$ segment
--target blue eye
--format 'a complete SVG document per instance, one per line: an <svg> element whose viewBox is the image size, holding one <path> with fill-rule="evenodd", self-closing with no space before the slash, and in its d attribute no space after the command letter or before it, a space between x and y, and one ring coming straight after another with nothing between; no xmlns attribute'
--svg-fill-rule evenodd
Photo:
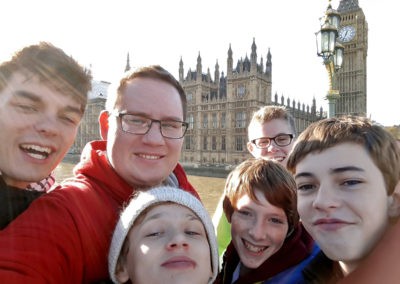
<svg viewBox="0 0 400 284"><path fill-rule="evenodd" d="M297 190L300 191L310 191L316 189L316 186L312 184L300 184L297 186Z"/></svg>
<svg viewBox="0 0 400 284"><path fill-rule="evenodd" d="M352 186L357 185L363 182L359 180L347 180L343 182L342 185L347 186Z"/></svg>

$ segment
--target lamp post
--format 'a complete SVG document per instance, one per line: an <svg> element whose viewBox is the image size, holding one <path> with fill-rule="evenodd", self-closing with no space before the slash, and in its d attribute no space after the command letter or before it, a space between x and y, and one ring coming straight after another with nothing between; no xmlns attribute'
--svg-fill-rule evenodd
<svg viewBox="0 0 400 284"><path fill-rule="evenodd" d="M329 110L328 117L335 117L336 100L340 97L339 90L333 89L333 82L335 73L341 68L343 60L344 46L337 41L340 22L340 14L331 7L331 0L330 1L324 16L320 31L316 32L317 50L317 55L323 58L323 63L325 66L328 73L329 85L329 89L326 98L328 100Z"/></svg>

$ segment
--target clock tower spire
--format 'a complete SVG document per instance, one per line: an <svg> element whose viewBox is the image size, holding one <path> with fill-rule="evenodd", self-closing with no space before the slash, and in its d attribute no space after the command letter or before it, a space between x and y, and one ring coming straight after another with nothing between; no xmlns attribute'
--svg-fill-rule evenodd
<svg viewBox="0 0 400 284"><path fill-rule="evenodd" d="M367 62L368 40L368 25L363 11L359 4L359 0L341 0L337 10L341 17L339 32L339 40L344 47L343 65L341 69L336 73L334 82L335 88L339 90L340 96L336 103L336 115L348 114L366 116L367 114Z"/></svg>

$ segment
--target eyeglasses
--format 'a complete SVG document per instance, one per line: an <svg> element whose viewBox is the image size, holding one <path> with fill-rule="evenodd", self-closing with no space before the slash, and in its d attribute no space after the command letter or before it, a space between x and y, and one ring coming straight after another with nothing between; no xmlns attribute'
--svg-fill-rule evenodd
<svg viewBox="0 0 400 284"><path fill-rule="evenodd" d="M272 140L277 146L281 146L281 147L289 145L292 141L294 136L293 134L280 134L274 137L263 137L256 139L251 140L250 142L254 144L257 148L262 149L264 149L270 146Z"/></svg>
<svg viewBox="0 0 400 284"><path fill-rule="evenodd" d="M127 113L123 113L116 111L114 111L110 114L120 118L121 125L121 129L125 132L133 134L144 135L148 133L151 127L154 122L159 123L160 128L160 132L163 137L173 139L178 139L182 138L185 134L188 127L188 123L187 122L171 120L159 120L153 119L138 115Z"/></svg>

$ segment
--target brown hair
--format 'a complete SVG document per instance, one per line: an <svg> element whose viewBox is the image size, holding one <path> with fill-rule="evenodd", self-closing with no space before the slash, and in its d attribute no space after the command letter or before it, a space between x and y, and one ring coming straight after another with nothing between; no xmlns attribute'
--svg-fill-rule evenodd
<svg viewBox="0 0 400 284"><path fill-rule="evenodd" d="M259 202L255 195L255 190L262 192L269 203L284 210L288 220L289 226L288 232L291 232L297 225L299 221L299 216L297 210L296 184L291 174L279 163L272 160L250 158L240 164L228 175L225 186L223 205L224 212L229 222L233 213L237 208L237 202L243 195L247 195L255 202Z"/></svg>
<svg viewBox="0 0 400 284"><path fill-rule="evenodd" d="M81 109L83 114L87 103L87 97L88 93L91 89L91 76L90 72L81 66L71 57L65 54L63 50L47 42L41 42L37 44L28 46L15 53L10 61L3 62L0 66L0 91L7 86L7 82L14 73L19 71L28 76L32 75L38 78L43 83L52 88L69 95L78 101L82 105Z"/></svg>
<svg viewBox="0 0 400 284"><path fill-rule="evenodd" d="M157 79L170 84L178 91L181 100L183 113L183 120L186 120L187 102L185 93L182 87L178 81L174 77L174 76L162 67L158 65L153 65L151 66L143 67L128 73L119 81L119 85L114 87L118 88L110 93L107 98L106 107L107 111L111 112L118 103L119 103L121 95L125 89L127 84L132 80L136 78L146 78Z"/></svg>
<svg viewBox="0 0 400 284"><path fill-rule="evenodd" d="M296 128L294 119L287 109L283 106L279 106L269 105L270 106L265 106L254 112L251 120L249 124L249 128L250 128L256 123L263 124L272 120L279 119L286 120L292 130L294 135L296 136ZM248 138L251 139L251 137Z"/></svg>
<svg viewBox="0 0 400 284"><path fill-rule="evenodd" d="M330 118L318 121L310 125L298 138L287 161L287 168L293 173L295 173L297 164L310 153L322 151L342 143L356 143L363 146L381 172L385 181L387 193L391 194L400 178L400 150L394 137L382 127L372 123L368 118L353 116L345 116L337 118Z"/></svg>

